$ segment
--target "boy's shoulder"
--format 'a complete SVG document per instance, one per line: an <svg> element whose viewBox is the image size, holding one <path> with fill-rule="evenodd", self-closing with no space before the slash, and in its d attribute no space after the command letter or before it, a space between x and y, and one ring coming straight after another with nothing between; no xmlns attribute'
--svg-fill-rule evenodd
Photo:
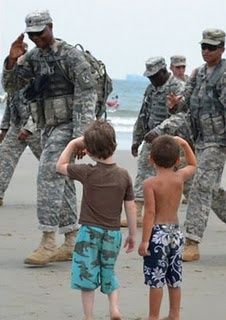
<svg viewBox="0 0 226 320"><path fill-rule="evenodd" d="M156 183L157 183L156 178L156 176L152 176L144 180L143 185L143 187L144 189L149 188L153 188Z"/></svg>
<svg viewBox="0 0 226 320"><path fill-rule="evenodd" d="M130 177L130 175L127 169L116 164L116 167L118 171L125 175Z"/></svg>

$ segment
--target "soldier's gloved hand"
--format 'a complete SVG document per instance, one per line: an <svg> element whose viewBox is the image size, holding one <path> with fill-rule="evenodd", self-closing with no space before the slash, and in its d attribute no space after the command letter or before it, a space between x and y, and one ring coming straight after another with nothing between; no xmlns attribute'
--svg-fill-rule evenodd
<svg viewBox="0 0 226 320"><path fill-rule="evenodd" d="M133 143L131 147L131 152L134 157L137 157L138 156L138 152L139 144L137 143Z"/></svg>
<svg viewBox="0 0 226 320"><path fill-rule="evenodd" d="M21 129L18 135L18 139L24 141L22 140L26 140L32 133L27 130L23 129Z"/></svg>
<svg viewBox="0 0 226 320"><path fill-rule="evenodd" d="M158 137L158 134L153 130L152 130L148 132L144 137L145 142L149 143L153 143L152 142L156 137Z"/></svg>

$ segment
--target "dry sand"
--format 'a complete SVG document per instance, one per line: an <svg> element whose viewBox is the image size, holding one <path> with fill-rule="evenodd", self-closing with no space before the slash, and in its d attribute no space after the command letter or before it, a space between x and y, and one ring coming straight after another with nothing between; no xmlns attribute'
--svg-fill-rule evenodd
<svg viewBox="0 0 226 320"><path fill-rule="evenodd" d="M42 268L33 268L24 266L23 259L38 245L40 238L40 233L37 229L36 208L36 188L35 184L38 163L27 149L20 161L4 200L5 204L0 209L1 222L0 227L0 320L62 320L73 319L78 320L82 319L82 311L79 292L70 288L70 263L54 263ZM197 262L184 264L184 278L182 293L181 320L190 320L226 319L226 226L222 223L211 213L207 229L201 247L201 259ZM147 314L148 308L148 288L143 284L142 265L142 258L135 252L128 255L122 251L117 263L117 271L121 284L120 297L123 320L143 320ZM136 160L126 151L119 151L116 155L119 164L127 168L134 179L136 169ZM97 291L95 309L96 320L108 319L107 299L104 295ZM161 313L162 317L167 314L168 306L167 290L165 290ZM186 206L181 205L181 224L183 223ZM78 188L78 196L81 200L81 186L77 184ZM137 235L137 244L141 236L140 228ZM63 240L62 236L58 236L59 245ZM128 230L124 229L123 233L124 237ZM225 186L225 174L223 183Z"/></svg>

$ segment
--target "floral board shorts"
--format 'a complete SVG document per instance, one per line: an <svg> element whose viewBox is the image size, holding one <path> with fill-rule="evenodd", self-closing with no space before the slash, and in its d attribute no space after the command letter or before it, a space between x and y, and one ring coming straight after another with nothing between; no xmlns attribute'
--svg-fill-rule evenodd
<svg viewBox="0 0 226 320"><path fill-rule="evenodd" d="M144 263L143 268L145 283L146 284L153 288L162 288L166 284L171 287L180 287L182 280L182 253L184 242L184 236L178 225L174 224L159 224L154 225L149 243L149 249L150 255L144 257Z"/></svg>
<svg viewBox="0 0 226 320"><path fill-rule="evenodd" d="M71 278L71 287L75 289L84 290L94 290L100 286L101 292L108 294L112 292L119 287L119 283L114 271L116 260L120 250L122 239L121 230L111 230L92 226L82 225L79 230L76 240L72 261Z"/></svg>

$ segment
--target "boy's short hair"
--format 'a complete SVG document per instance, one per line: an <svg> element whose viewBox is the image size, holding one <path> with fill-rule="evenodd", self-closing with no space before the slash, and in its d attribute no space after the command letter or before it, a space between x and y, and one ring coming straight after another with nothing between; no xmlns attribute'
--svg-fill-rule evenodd
<svg viewBox="0 0 226 320"><path fill-rule="evenodd" d="M104 160L113 155L117 145L116 140L115 130L109 122L100 119L95 121L91 123L85 131L84 134L84 141L85 147L90 154L95 157L99 159L104 159Z"/></svg>
<svg viewBox="0 0 226 320"><path fill-rule="evenodd" d="M156 138L153 141L150 155L156 165L160 167L169 168L173 167L176 163L179 158L180 154L180 148L178 144L172 136L167 135L163 135Z"/></svg>

